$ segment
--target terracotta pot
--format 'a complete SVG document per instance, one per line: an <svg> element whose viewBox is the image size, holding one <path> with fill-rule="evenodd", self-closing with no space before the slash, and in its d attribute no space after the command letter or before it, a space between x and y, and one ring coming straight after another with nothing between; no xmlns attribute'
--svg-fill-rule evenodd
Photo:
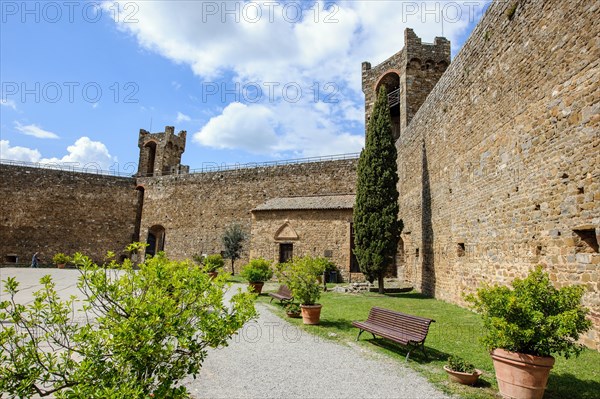
<svg viewBox="0 0 600 399"><path fill-rule="evenodd" d="M67 264L62 263L64 264L57 264L58 269L64 269L66 265Z"/></svg>
<svg viewBox="0 0 600 399"><path fill-rule="evenodd" d="M299 318L301 314L300 312L288 312L286 311L287 316L291 318Z"/></svg>
<svg viewBox="0 0 600 399"><path fill-rule="evenodd" d="M540 399L543 397L550 371L555 361L553 357L543 357L511 352L501 349L495 349L491 353L498 383L500 393L504 398L519 399Z"/></svg>
<svg viewBox="0 0 600 399"><path fill-rule="evenodd" d="M249 290L260 295L262 291L263 285L264 287L264 282L249 282Z"/></svg>
<svg viewBox="0 0 600 399"><path fill-rule="evenodd" d="M468 373L460 372L452 370L445 365L443 368L448 374L450 380L465 385L474 385L482 373L482 371L476 368L474 373Z"/></svg>
<svg viewBox="0 0 600 399"><path fill-rule="evenodd" d="M315 325L319 323L322 305L318 304L313 305L300 305L304 325L305 324L311 325Z"/></svg>
<svg viewBox="0 0 600 399"><path fill-rule="evenodd" d="M208 272L209 277L212 279L216 278L218 276L218 272Z"/></svg>

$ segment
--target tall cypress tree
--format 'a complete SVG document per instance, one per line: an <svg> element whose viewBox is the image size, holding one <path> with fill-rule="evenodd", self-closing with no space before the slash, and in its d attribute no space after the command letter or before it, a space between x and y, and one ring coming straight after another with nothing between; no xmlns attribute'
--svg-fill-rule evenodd
<svg viewBox="0 0 600 399"><path fill-rule="evenodd" d="M383 279L386 267L394 261L398 243L401 226L397 218L398 214L398 196L397 153L392 133L390 112L388 104L386 87L382 86L378 94L367 129L365 146L361 153L358 164L357 192L354 213L355 246L354 251L361 271L371 284L377 277L380 294L384 292L384 283Z"/></svg>

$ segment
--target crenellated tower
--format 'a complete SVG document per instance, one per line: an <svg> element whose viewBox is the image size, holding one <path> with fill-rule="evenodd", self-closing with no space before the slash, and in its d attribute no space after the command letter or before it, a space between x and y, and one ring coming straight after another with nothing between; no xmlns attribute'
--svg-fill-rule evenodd
<svg viewBox="0 0 600 399"><path fill-rule="evenodd" d="M138 144L140 151L137 177L157 176L188 173L189 171L189 166L181 165L181 157L185 149L187 132L182 130L176 135L175 135L173 126L166 126L164 132L156 133L151 133L143 129L140 129Z"/></svg>
<svg viewBox="0 0 600 399"><path fill-rule="evenodd" d="M412 29L407 28L404 33L405 44L403 49L373 68L369 62L362 62L362 89L365 96L365 122L368 124L377 93L382 85L386 86L392 121L392 128L394 139L398 139L403 131L421 106L450 63L451 58L450 49L450 43L446 38L436 37L433 44L423 43Z"/></svg>

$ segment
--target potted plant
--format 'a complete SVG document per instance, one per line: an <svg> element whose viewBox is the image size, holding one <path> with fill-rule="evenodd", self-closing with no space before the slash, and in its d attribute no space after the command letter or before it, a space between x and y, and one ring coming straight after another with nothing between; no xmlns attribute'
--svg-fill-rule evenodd
<svg viewBox="0 0 600 399"><path fill-rule="evenodd" d="M549 374L555 360L552 354L559 354L567 358L573 355L578 355L584 347L577 343L580 334L591 328L591 321L585 318L588 310L581 305L581 299L586 289L582 286L567 286L557 290L552 284L548 275L539 265L524 279L515 279L512 284L512 289L502 286L486 286L466 298L475 310L482 315L484 327L486 331L482 341L491 352L500 393L506 397L521 399L537 399L543 396Z"/></svg>
<svg viewBox="0 0 600 399"><path fill-rule="evenodd" d="M207 255L203 260L204 270L208 273L211 278L215 278L218 274L219 270L223 268L224 264L224 260L220 254Z"/></svg>
<svg viewBox="0 0 600 399"><path fill-rule="evenodd" d="M287 262L281 266L281 274L280 278L286 281L288 286L294 295L294 298L300 301L301 312L304 324L314 325L319 323L322 305L315 302L319 299L321 293L318 278L324 272L324 263L322 258L315 258L307 256L302 258L293 258L291 262Z"/></svg>
<svg viewBox="0 0 600 399"><path fill-rule="evenodd" d="M293 303L288 303L285 308L286 313L288 317L292 318L296 318L300 317L301 313L301 309L299 304L292 302Z"/></svg>
<svg viewBox="0 0 600 399"><path fill-rule="evenodd" d="M265 281L269 280L273 275L273 271L270 266L269 262L262 258L257 258L252 260L242 268L241 276L248 280L250 289L259 295L261 294L263 286Z"/></svg>
<svg viewBox="0 0 600 399"><path fill-rule="evenodd" d="M471 364L467 362L463 359L457 356L450 356L448 359L448 364L443 366L444 369L448 374L450 380L465 385L474 385L482 373L482 371L476 368Z"/></svg>
<svg viewBox="0 0 600 399"><path fill-rule="evenodd" d="M53 257L53 263L56 264L59 269L61 269L65 268L66 264L71 261L71 258L67 255L63 253L56 253Z"/></svg>

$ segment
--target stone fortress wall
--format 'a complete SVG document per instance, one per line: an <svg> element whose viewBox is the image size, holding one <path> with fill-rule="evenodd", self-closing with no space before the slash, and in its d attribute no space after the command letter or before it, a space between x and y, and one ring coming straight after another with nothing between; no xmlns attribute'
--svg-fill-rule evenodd
<svg viewBox="0 0 600 399"><path fill-rule="evenodd" d="M508 283L516 276L524 276L535 264L544 264L556 285L585 284L589 289L583 301L590 307L594 326L583 342L600 350L600 256L597 249L600 238L600 24L600 9L588 1L518 0L494 2L452 64L444 64L450 45L439 37L427 55L408 57L404 51L393 57L404 60L407 70L383 79L392 66L362 66L367 118L375 87L380 83L405 90L398 108L397 121L400 218L405 222L398 262L398 277L414 283L418 289L444 300L464 305L462 294L473 290L483 282ZM137 237L144 241L153 225L164 228L164 250L177 260L200 253L220 252L222 232L228 224L238 222L250 233L252 209L271 198L355 192L357 160L328 161L185 175L185 168L171 169L180 159L184 144L168 128L164 140L151 144L140 135L141 169L154 176L124 179L0 165L0 254L5 262L12 255L30 257L37 247L47 257L58 251L80 250L100 258L107 249L119 249ZM411 67L423 82L440 79L426 99L418 87L409 86ZM153 166L145 161L155 151L164 151ZM406 31L407 43L418 40ZM248 252L236 267L248 260Z"/></svg>
<svg viewBox="0 0 600 399"><path fill-rule="evenodd" d="M1 264L29 264L34 252L39 251L43 263L51 263L53 255L59 252L67 253L82 252L97 261L101 261L108 250L114 251L119 255L126 255L121 251L132 241L137 207L137 196L134 179L57 170L0 164L0 257Z"/></svg>
<svg viewBox="0 0 600 399"><path fill-rule="evenodd" d="M398 276L412 282L424 292L444 300L464 305L463 293L471 292L483 282L509 284L515 276L522 277L537 264L545 265L557 288L569 284L583 284L589 288L583 302L590 308L594 327L582 341L600 350L600 255L597 250L600 239L600 24L600 8L586 1L531 0L494 2L469 39L397 141L400 201L400 217L405 223Z"/></svg>
<svg viewBox="0 0 600 399"><path fill-rule="evenodd" d="M175 259L189 258L196 254L207 254L218 253L222 250L221 237L226 227L234 222L240 224L249 236L251 229L252 219L251 210L271 198L307 195L328 194L351 194L355 192L357 159L293 164L204 173L175 175L137 179L138 186L143 187L144 194L140 236L143 240L148 234L148 228L157 225L163 226L165 233L164 250ZM236 262L237 268L249 260L248 239L242 259Z"/></svg>

